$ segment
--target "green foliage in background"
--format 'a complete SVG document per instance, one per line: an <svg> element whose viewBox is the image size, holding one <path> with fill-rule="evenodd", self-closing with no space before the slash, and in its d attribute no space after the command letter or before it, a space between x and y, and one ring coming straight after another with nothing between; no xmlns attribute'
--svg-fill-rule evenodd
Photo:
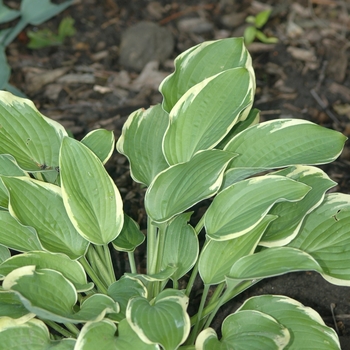
<svg viewBox="0 0 350 350"><path fill-rule="evenodd" d="M80 141L71 138L60 124L42 115L30 100L16 97L7 92L0 92L0 329L0 344L5 349L25 347L29 349L138 349L191 350L242 349L340 349L338 338L315 311L288 297L272 295L255 296L245 301L242 306L223 321L219 337L211 325L220 307L262 279L296 271L315 270L331 283L350 286L350 195L327 192L337 184L315 165L333 162L342 151L346 137L340 133L300 119L280 119L259 123L259 112L252 108L255 91L255 78L250 56L241 37L202 43L182 53L175 60L175 71L160 84L163 103L130 114L116 145L117 150L129 159L132 179L147 188L144 203L147 219L145 236L134 219L124 212L121 194L104 166L116 148L113 132L100 129L90 132ZM128 254L130 269L118 280L111 256L115 250ZM133 253L143 243L147 254L146 270L139 271ZM194 306L199 288L193 288L196 277L202 281L200 306L189 315L188 304ZM194 205L208 199L205 211L197 221L192 218Z"/></svg>

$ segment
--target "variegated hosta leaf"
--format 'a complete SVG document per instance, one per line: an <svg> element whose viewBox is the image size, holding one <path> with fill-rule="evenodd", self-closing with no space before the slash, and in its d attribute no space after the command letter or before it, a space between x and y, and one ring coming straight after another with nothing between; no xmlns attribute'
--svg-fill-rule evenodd
<svg viewBox="0 0 350 350"><path fill-rule="evenodd" d="M161 105L156 105L145 110L139 109L130 115L123 127L121 135L117 143L117 148L118 152L126 156L130 163L130 170L132 178L136 181L149 186L155 176L169 166L165 159L162 150L162 142L164 134L168 126L169 120L169 114L162 109Z"/></svg>
<svg viewBox="0 0 350 350"><path fill-rule="evenodd" d="M24 348L34 350L50 349L53 348L59 350L73 350L76 342L74 338L68 338L60 340L52 340L50 336L49 331L45 323L40 320L34 318L27 320L27 318L19 319L12 319L9 317L0 317L0 344L3 349L17 349Z"/></svg>
<svg viewBox="0 0 350 350"><path fill-rule="evenodd" d="M10 317L16 319L27 316L29 318L31 314L33 318L35 315L30 313L23 305L15 293L10 291L6 291L0 290L0 321L3 316Z"/></svg>
<svg viewBox="0 0 350 350"><path fill-rule="evenodd" d="M109 131L104 129L98 129L90 132L80 141L91 150L100 159L103 164L105 164L113 153L115 140L113 131Z"/></svg>
<svg viewBox="0 0 350 350"><path fill-rule="evenodd" d="M253 102L253 91L255 82L252 78L249 70L240 67L226 70L208 78L197 84L190 89L182 96L171 110L169 115L170 122L163 139L163 151L168 163L172 165L190 160L194 154L201 150L212 149L223 139L239 119L243 110L247 109L248 114Z"/></svg>
<svg viewBox="0 0 350 350"><path fill-rule="evenodd" d="M223 186L226 187L235 182L252 175L268 169L279 168L296 164L321 164L328 163L336 159L342 151L346 137L342 134L336 131L325 128L305 120L289 119L279 119L261 123L250 127L237 135L226 145L224 149L229 151L238 153L239 157L235 158L226 171Z"/></svg>
<svg viewBox="0 0 350 350"><path fill-rule="evenodd" d="M269 213L273 215L277 215L278 219L271 223L265 232L263 238L259 244L265 246L279 246L287 244L296 236L305 217L309 213L322 203L326 191L336 185L323 171L316 167L297 165L272 173L274 175L281 175L303 183L311 187L311 189L302 200L295 202L284 202L276 204L273 206Z"/></svg>
<svg viewBox="0 0 350 350"><path fill-rule="evenodd" d="M107 314L119 313L118 305L108 296L101 294L95 294L91 296L82 303L78 312L74 312L73 308L77 301L77 292L73 284L59 272L51 269L40 269L33 266L25 266L14 270L6 276L3 282L3 289L9 291L13 291L19 298L27 310L37 315L41 318L61 323L69 322L76 323L101 320Z"/></svg>
<svg viewBox="0 0 350 350"><path fill-rule="evenodd" d="M147 289L142 282L138 279L131 276L123 276L123 277L109 286L108 291L108 295L113 298L113 300L117 302L120 307L120 311L118 315L117 315L121 320L125 318L126 307L129 300L134 297L139 296L147 298L148 293Z"/></svg>
<svg viewBox="0 0 350 350"><path fill-rule="evenodd" d="M162 82L159 88L164 98L163 106L165 110L169 112L180 98L193 86L199 83L209 77L231 68L240 67L245 67L250 69L253 75L253 70L251 66L251 58L248 51L245 47L243 38L229 38L215 41L207 41L189 49L178 56L175 60L175 71Z"/></svg>
<svg viewBox="0 0 350 350"><path fill-rule="evenodd" d="M349 232L350 222L350 195L338 193L326 195L322 204L307 216L297 236L288 246L302 250L311 255L318 263L322 269L322 274L325 279L334 284L350 286L350 236Z"/></svg>
<svg viewBox="0 0 350 350"><path fill-rule="evenodd" d="M133 252L137 247L143 243L145 239L145 235L141 232L138 224L130 217L124 213L124 220L123 227L120 233L117 238L112 241L113 246L116 250L121 251Z"/></svg>
<svg viewBox="0 0 350 350"><path fill-rule="evenodd" d="M129 301L126 312L126 317L131 327L138 335L142 341L148 344L160 344L164 350L170 350L175 349L186 340L190 330L190 319L186 311L188 303L188 298L182 291L170 289L165 289L155 298L151 305L148 300L142 297L135 297Z"/></svg>
<svg viewBox="0 0 350 350"><path fill-rule="evenodd" d="M176 217L170 224L166 231L163 256L161 270L165 269L169 266L174 266L176 269L174 273L171 277L172 280L178 280L186 274L194 265L196 263L199 251L199 245L197 235L193 227L188 222L192 214L193 213L185 213Z"/></svg>
<svg viewBox="0 0 350 350"><path fill-rule="evenodd" d="M207 234L211 239L218 240L226 240L238 237L253 229L264 217L275 203L286 201L299 201L308 193L311 188L304 184L282 176L272 175L265 176L244 180L232 185L221 192L217 195L208 209L205 215L204 222Z"/></svg>
<svg viewBox="0 0 350 350"><path fill-rule="evenodd" d="M102 245L109 243L117 237L123 226L123 203L121 197L117 188L98 157L83 144L73 139L67 137L63 139L60 155L60 166L62 195L65 208L69 217L77 231L87 240L95 244Z"/></svg>
<svg viewBox="0 0 350 350"><path fill-rule="evenodd" d="M44 248L53 252L62 252L74 259L78 258L84 255L88 246L89 242L82 237L73 226L66 212L61 194L61 188L52 184L39 181L26 177L1 177L10 194L9 209L12 216L16 217L22 224L34 227Z"/></svg>
<svg viewBox="0 0 350 350"><path fill-rule="evenodd" d="M226 317L222 324L222 337L219 342L216 332L212 328L208 328L202 331L198 336L196 342L196 350L238 350L255 349L274 350L284 349L290 340L290 335L288 329L272 317L265 313L253 310L243 310L230 315Z"/></svg>
<svg viewBox="0 0 350 350"><path fill-rule="evenodd" d="M338 338L334 330L326 326L318 313L312 309L290 298L283 296L264 295L250 298L242 306L239 310L254 310L262 312L269 315L288 328L291 336L287 349L329 350L340 350L340 346Z"/></svg>
<svg viewBox="0 0 350 350"><path fill-rule="evenodd" d="M11 155L5 154L0 154L0 176L29 176L28 174L19 167L16 161ZM8 192L6 188L0 178L0 207L7 209L8 207Z"/></svg>
<svg viewBox="0 0 350 350"><path fill-rule="evenodd" d="M260 223L250 231L243 235L229 240L219 241L209 240L205 245L200 255L199 262L199 271L201 278L205 284L209 284L211 285L223 282L228 274L233 264L242 257L253 253L261 237L268 226L272 221L276 219L276 216L266 215Z"/></svg>
<svg viewBox="0 0 350 350"><path fill-rule="evenodd" d="M42 250L43 248L37 234L36 230L32 227L22 225L19 221L12 216L8 211L0 211L0 221L1 225L0 230L0 244L15 250L22 252L36 250Z"/></svg>
<svg viewBox="0 0 350 350"><path fill-rule="evenodd" d="M1 263L11 257L10 250L6 247L2 245L0 245L0 263Z"/></svg>
<svg viewBox="0 0 350 350"><path fill-rule="evenodd" d="M38 268L43 269L43 268L52 269L62 273L63 276L73 283L78 292L89 290L93 287L92 283L87 283L87 279L85 271L79 262L75 260L72 260L63 254L57 253L53 253L42 251L32 251L22 254L15 255L0 264L0 277L7 275L17 268L25 266L34 265Z"/></svg>
<svg viewBox="0 0 350 350"><path fill-rule="evenodd" d="M104 319L97 322L89 322L84 325L79 334L75 348L75 350L85 350L108 349L129 350L133 349L142 350L160 350L159 346L155 344L147 344L142 341L134 330L133 330L125 319L118 323L118 327L108 319Z"/></svg>
<svg viewBox="0 0 350 350"><path fill-rule="evenodd" d="M0 154L10 154L14 157L21 168L28 171L40 171L44 169L54 169L58 166L60 145L63 137L67 135L65 129L58 123L45 117L38 111L33 103L29 100L17 97L6 91L0 91L0 127Z"/></svg>
<svg viewBox="0 0 350 350"><path fill-rule="evenodd" d="M158 174L146 192L145 201L145 205L147 213L154 222L160 223L165 222L202 200L210 197L216 194L221 185L223 173L228 163L235 156L231 153L219 150L207 150L197 153L190 161L183 163L174 165Z"/></svg>

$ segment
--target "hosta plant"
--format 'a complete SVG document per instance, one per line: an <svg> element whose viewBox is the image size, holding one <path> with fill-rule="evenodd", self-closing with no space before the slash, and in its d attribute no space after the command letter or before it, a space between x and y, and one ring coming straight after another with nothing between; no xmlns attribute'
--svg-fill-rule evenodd
<svg viewBox="0 0 350 350"><path fill-rule="evenodd" d="M250 56L240 37L203 43L188 50L175 59L175 71L162 82L160 88L163 98L162 104L139 110L130 115L116 144L117 151L129 159L132 179L147 188L144 200L147 219L141 228L123 209L123 202L117 187L103 166L115 150L113 131L93 130L79 141L70 137L62 126L41 114L29 100L16 97L7 92L0 92L0 286L0 344L3 349L167 349L341 349L336 333L326 325L315 311L286 296L266 295L250 298L223 321L221 330L210 327L220 307L262 279L295 271L315 270L331 283L350 286L350 195L327 192L336 184L317 165L331 162L339 156L346 138L340 133L300 119L280 119L259 123L259 112L252 107L255 90L255 79ZM128 254L130 269L117 281L111 256L115 250ZM146 251L146 270L137 271L134 255L136 249ZM200 201L207 209L197 221L191 217ZM200 304L191 301L202 291Z"/></svg>

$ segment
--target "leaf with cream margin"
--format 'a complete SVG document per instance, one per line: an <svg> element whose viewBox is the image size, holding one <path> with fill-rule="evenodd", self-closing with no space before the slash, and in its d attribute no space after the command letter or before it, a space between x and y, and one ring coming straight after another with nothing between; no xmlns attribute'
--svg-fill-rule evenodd
<svg viewBox="0 0 350 350"><path fill-rule="evenodd" d="M206 212L204 219L204 223L208 237L215 240L226 240L238 237L253 229L266 215L275 203L286 201L299 201L312 189L306 185L283 176L271 175L266 175L241 181L230 186L221 192L216 196Z"/></svg>
<svg viewBox="0 0 350 350"><path fill-rule="evenodd" d="M63 203L61 188L55 185L32 179L28 177L1 177L10 195L9 208L11 215L18 219L22 224L35 228L42 246L46 249L53 252L61 252L66 254L71 258L76 259L84 255L87 249L89 242L80 235L70 221Z"/></svg>
<svg viewBox="0 0 350 350"><path fill-rule="evenodd" d="M142 297L135 297L129 301L126 312L126 319L131 327L138 335L142 341L148 344L160 344L164 350L169 350L176 349L187 339L190 329L190 319L186 311L188 303L188 297L181 291L173 289L166 289L157 295L152 304L146 299Z"/></svg>
<svg viewBox="0 0 350 350"><path fill-rule="evenodd" d="M19 298L27 310L37 315L38 317L56 322L63 323L69 322L76 323L101 320L108 314L119 313L118 305L109 297L103 294L95 294L91 296L82 303L78 312L74 312L74 307L77 302L77 292L73 284L59 272L51 269L39 269L32 265L18 268L7 275L3 282L3 288L14 292Z"/></svg>
<svg viewBox="0 0 350 350"><path fill-rule="evenodd" d="M205 79L228 69L239 67L244 67L249 68L253 76L252 61L249 53L244 44L243 38L229 38L214 41L207 41L197 45L180 54L174 61L175 67L175 71L170 75L164 79L159 88L163 96L163 107L168 113L181 97L192 87Z"/></svg>
<svg viewBox="0 0 350 350"><path fill-rule="evenodd" d="M55 169L59 163L59 151L63 137L67 135L65 129L58 123L42 115L31 101L27 99L17 97L6 91L0 91L0 154L11 154L16 160L19 166L24 170L33 172L45 169Z"/></svg>
<svg viewBox="0 0 350 350"><path fill-rule="evenodd" d="M90 290L94 285L90 282L88 283L85 271L80 263L76 260L72 260L66 255L59 253L52 253L44 251L32 251L12 256L0 264L0 277L7 275L16 269L25 266L34 265L38 268L42 269L45 268L54 270L63 274L63 276L73 283L78 292Z"/></svg>
<svg viewBox="0 0 350 350"><path fill-rule="evenodd" d="M26 317L19 319L12 319L8 317L0 317L0 344L3 349L20 349L24 347L31 350L48 350L52 349L59 350L73 350L76 342L74 338L67 338L59 340L52 340L48 329L43 321L33 318L29 319Z"/></svg>
<svg viewBox="0 0 350 350"><path fill-rule="evenodd" d="M98 129L90 132L80 141L98 156L101 161L104 165L108 161L112 154L114 149L115 140L113 131L109 131L104 129Z"/></svg>
<svg viewBox="0 0 350 350"><path fill-rule="evenodd" d="M238 309L239 311L246 310L252 310L259 311L271 316L280 323L287 327L290 333L290 341L287 347L289 349L327 350L341 350L338 337L332 328L326 326L318 313L309 307L306 307L300 303L288 297L275 295L264 295L250 298Z"/></svg>
<svg viewBox="0 0 350 350"><path fill-rule="evenodd" d="M167 162L171 165L188 161L199 151L213 148L228 134L231 129L238 121L243 111L246 109L248 114L253 102L253 97L252 93L255 82L251 78L250 72L245 68L237 68L229 69L208 78L189 89L178 101L172 109L169 115L170 121L163 140L163 152L166 158Z"/></svg>
<svg viewBox="0 0 350 350"><path fill-rule="evenodd" d="M291 119L280 119L264 122L250 127L237 134L223 149L240 154L230 164L225 173L223 188L224 188L240 180L269 169L279 168L296 164L305 164L312 165L323 164L331 162L339 156L343 148L347 138L339 132L325 128L305 120Z"/></svg>
<svg viewBox="0 0 350 350"><path fill-rule="evenodd" d="M305 184L311 187L311 190L307 193L303 199L297 202L284 202L275 204L268 214L277 215L278 219L271 223L265 232L259 244L267 247L287 245L298 233L305 216L321 204L325 196L325 192L336 185L322 170L316 167L308 166L296 165L270 174L284 176Z"/></svg>
<svg viewBox="0 0 350 350"><path fill-rule="evenodd" d="M117 143L117 148L118 152L126 156L130 163L130 168L131 176L135 181L149 186L152 181L158 173L169 167L162 151L162 145L163 137L169 122L169 114L162 109L161 105L155 105L146 110L140 109L134 112L129 116L122 129L122 133Z"/></svg>
<svg viewBox="0 0 350 350"><path fill-rule="evenodd" d="M160 223L165 222L202 200L210 197L216 194L221 185L223 173L227 165L235 155L231 153L220 150L206 150L197 153L190 161L174 165L168 168L156 176L147 191L145 197L145 205L147 213L154 222Z"/></svg>
<svg viewBox="0 0 350 350"><path fill-rule="evenodd" d="M130 326L126 319L122 320L117 327L114 323L107 319L96 322L89 322L84 325L79 334L75 348L75 350L85 350L108 349L128 350L132 349L143 350L160 350L159 346L155 344L148 344L144 343Z"/></svg>
<svg viewBox="0 0 350 350"><path fill-rule="evenodd" d="M107 244L116 238L122 230L124 217L123 212L123 203L119 191L98 157L87 147L80 142L67 137L63 139L60 155L60 165L61 183L63 202L69 218L80 235L90 242L99 245L103 245Z"/></svg>
<svg viewBox="0 0 350 350"><path fill-rule="evenodd" d="M254 349L275 350L282 350L287 346L290 340L290 335L288 329L272 317L265 313L253 310L242 310L234 313L225 318L222 324L222 337L220 342L214 329L208 328L202 331L198 336L196 340L196 350L229 350L233 349L238 350Z"/></svg>

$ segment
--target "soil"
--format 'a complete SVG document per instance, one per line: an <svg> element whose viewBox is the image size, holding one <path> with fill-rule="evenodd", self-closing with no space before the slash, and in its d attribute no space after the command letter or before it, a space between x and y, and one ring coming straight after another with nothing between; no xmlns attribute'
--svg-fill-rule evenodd
<svg viewBox="0 0 350 350"><path fill-rule="evenodd" d="M130 113L140 107L148 107L162 100L156 85L173 70L172 61L182 51L202 41L234 36L241 36L246 26L245 18L269 8L273 11L269 20L262 30L266 35L279 38L277 44L264 44L257 41L249 46L257 79L257 91L255 106L261 110L261 120L290 117L306 119L350 136L350 68L348 64L350 56L350 3L345 0L311 0L307 1L273 0L260 2L248 0L155 1L79 0L67 10L38 27L28 27L7 49L8 61L12 68L11 83L32 99L43 114L60 122L78 138L97 127L113 130L118 139L123 124ZM350 315L349 288L332 285L313 272L302 272L265 280L243 294L241 299L233 301L222 310L216 321L217 326L225 315L235 310L244 299L254 294L270 293L287 295L317 310L329 326L335 328L340 337L344 349L350 349ZM143 70L145 78L141 79L140 70L120 61L123 36L127 29L143 21L153 22L170 32L174 40L173 47L167 58L162 57L160 63ZM115 153L107 165L107 169L116 182L125 201L125 211L142 225L146 214L140 210L145 190L130 180L128 164L124 157ZM25 31L46 28L56 31L61 20L70 15L75 21L76 35L66 39L62 45L33 50L27 48L28 38ZM350 193L350 145L349 142L338 160L322 168L339 184L333 191ZM127 263L125 255L119 255L118 267L120 273ZM5 1L9 6L18 7L18 1ZM140 268L143 264L142 251L138 257Z"/></svg>

